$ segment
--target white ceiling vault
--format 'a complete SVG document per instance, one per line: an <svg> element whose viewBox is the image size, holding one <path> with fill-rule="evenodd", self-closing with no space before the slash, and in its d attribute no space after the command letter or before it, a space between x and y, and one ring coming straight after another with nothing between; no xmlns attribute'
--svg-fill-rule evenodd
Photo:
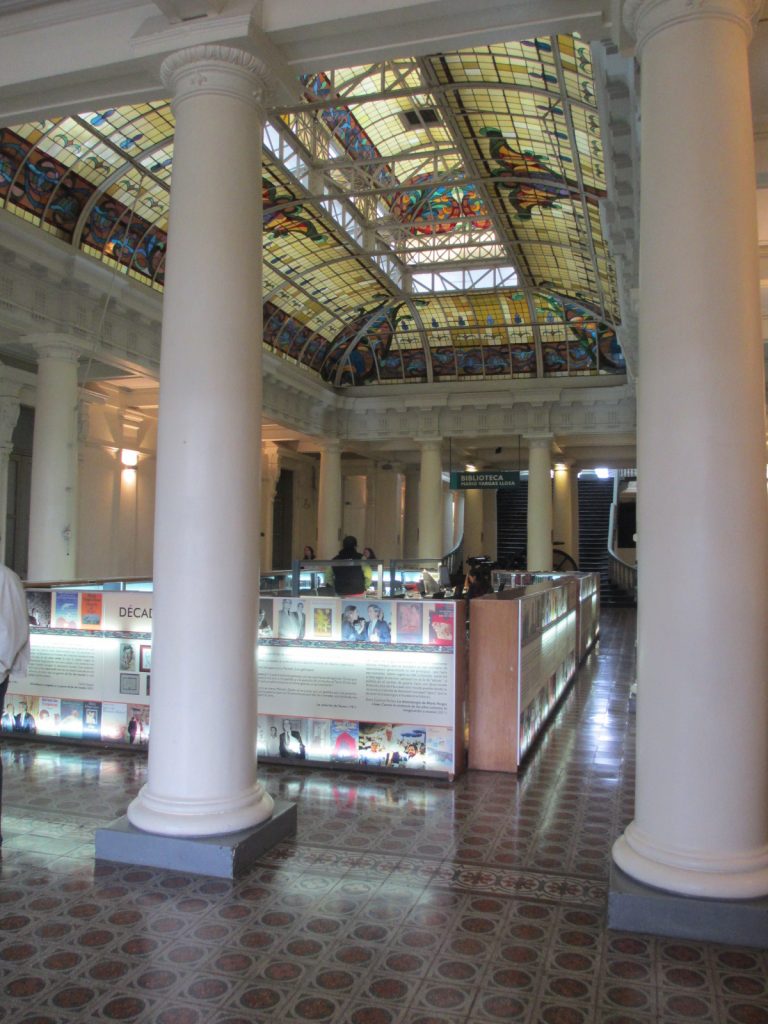
<svg viewBox="0 0 768 1024"><path fill-rule="evenodd" d="M311 6L302 0L0 0L0 125L5 143L26 155L10 168L16 193L30 153L40 153L91 195L68 225L66 202L56 221L50 196L45 211L0 199L0 360L21 376L34 365L24 335L62 330L81 340L83 387L148 416L156 415L159 332L173 128L158 70L165 55L190 45L213 41L246 49L268 63L272 82L264 151L265 437L308 451L323 437L350 438L356 452L407 462L416 459L412 438L429 434L451 439L452 456L483 464L510 463L524 436L551 432L562 454L580 465L633 465L639 160L636 69L620 25L620 0L425 0L328 0ZM768 315L768 22L761 20L751 50L764 325ZM146 226L134 253L92 229L91 212L106 201ZM362 161L339 129L340 111L366 146Z"/></svg>

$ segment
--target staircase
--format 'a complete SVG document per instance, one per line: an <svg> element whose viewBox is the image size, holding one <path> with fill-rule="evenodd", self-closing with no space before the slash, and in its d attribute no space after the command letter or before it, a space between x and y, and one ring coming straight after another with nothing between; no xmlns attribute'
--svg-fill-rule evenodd
<svg viewBox="0 0 768 1024"><path fill-rule="evenodd" d="M633 607L635 603L631 595L618 588L608 578L608 533L614 482L612 478L605 479L579 478L578 483L579 527L579 567L581 571L596 572L600 574L600 595L601 607Z"/></svg>
<svg viewBox="0 0 768 1024"><path fill-rule="evenodd" d="M502 564L516 565L519 560L519 567L524 569L527 546L527 510L528 480L524 479L519 481L515 488L498 489L497 494L497 557Z"/></svg>

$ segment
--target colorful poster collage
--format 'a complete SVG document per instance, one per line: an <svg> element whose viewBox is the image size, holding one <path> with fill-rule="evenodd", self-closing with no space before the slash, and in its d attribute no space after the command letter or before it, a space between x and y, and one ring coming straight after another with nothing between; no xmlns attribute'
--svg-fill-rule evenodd
<svg viewBox="0 0 768 1024"><path fill-rule="evenodd" d="M260 601L258 634L261 639L276 639L294 641L339 642L353 644L387 644L453 647L455 640L455 603L405 600L381 600L362 598L262 597Z"/></svg>
<svg viewBox="0 0 768 1024"><path fill-rule="evenodd" d="M60 590L26 590L32 638L29 675L11 682L0 719L1 732L132 745L148 744L150 728L149 698L151 689L151 594L103 593L99 591ZM102 635L120 622L119 637Z"/></svg>
<svg viewBox="0 0 768 1024"><path fill-rule="evenodd" d="M401 723L360 722L353 720L288 717L258 715L257 753L261 757L288 762L313 762L358 765L370 768L453 772L453 752L454 730L446 727Z"/></svg>
<svg viewBox="0 0 768 1024"><path fill-rule="evenodd" d="M259 634L270 657L260 668L265 713L259 716L257 750L263 757L398 769L422 770L454 774L454 648L457 627L456 606L453 602L335 598L267 598L260 599ZM29 590L27 594L32 637L32 657L28 676L12 682L0 726L6 732L140 746L148 744L150 729L151 651L151 593ZM341 688L349 705L322 718L329 693L337 703ZM335 648L338 653L329 660L313 653L315 647ZM309 659L318 670L313 674L290 659ZM391 718L384 722L359 719L378 712ZM373 653L385 646L391 652L385 660ZM294 680L298 671L301 680L299 700ZM294 696L283 700L289 682ZM372 654L359 658L357 650L369 650Z"/></svg>

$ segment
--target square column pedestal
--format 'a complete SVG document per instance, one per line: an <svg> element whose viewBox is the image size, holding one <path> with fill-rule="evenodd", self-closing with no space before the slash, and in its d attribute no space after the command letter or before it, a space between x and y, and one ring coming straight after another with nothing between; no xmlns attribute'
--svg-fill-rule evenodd
<svg viewBox="0 0 768 1024"><path fill-rule="evenodd" d="M633 879L614 864L611 868L608 902L608 925L610 929L768 949L768 897L744 900L699 898L672 893L649 886Z"/></svg>
<svg viewBox="0 0 768 1024"><path fill-rule="evenodd" d="M160 868L207 876L233 879L246 873L262 855L282 840L296 834L297 826L297 805L285 801L275 800L273 813L270 819L250 829L223 835L199 837L169 837L139 830L124 816L105 828L97 829L95 835L96 859L141 866Z"/></svg>

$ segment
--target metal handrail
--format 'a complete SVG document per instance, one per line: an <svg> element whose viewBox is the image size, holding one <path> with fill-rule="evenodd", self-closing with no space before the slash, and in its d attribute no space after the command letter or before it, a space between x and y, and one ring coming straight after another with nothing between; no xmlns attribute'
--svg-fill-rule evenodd
<svg viewBox="0 0 768 1024"><path fill-rule="evenodd" d="M618 555L615 544L617 529L619 486L620 478L617 474L614 478L614 492L609 514L608 543L608 574L611 581L621 589L637 598L637 564L630 563Z"/></svg>

